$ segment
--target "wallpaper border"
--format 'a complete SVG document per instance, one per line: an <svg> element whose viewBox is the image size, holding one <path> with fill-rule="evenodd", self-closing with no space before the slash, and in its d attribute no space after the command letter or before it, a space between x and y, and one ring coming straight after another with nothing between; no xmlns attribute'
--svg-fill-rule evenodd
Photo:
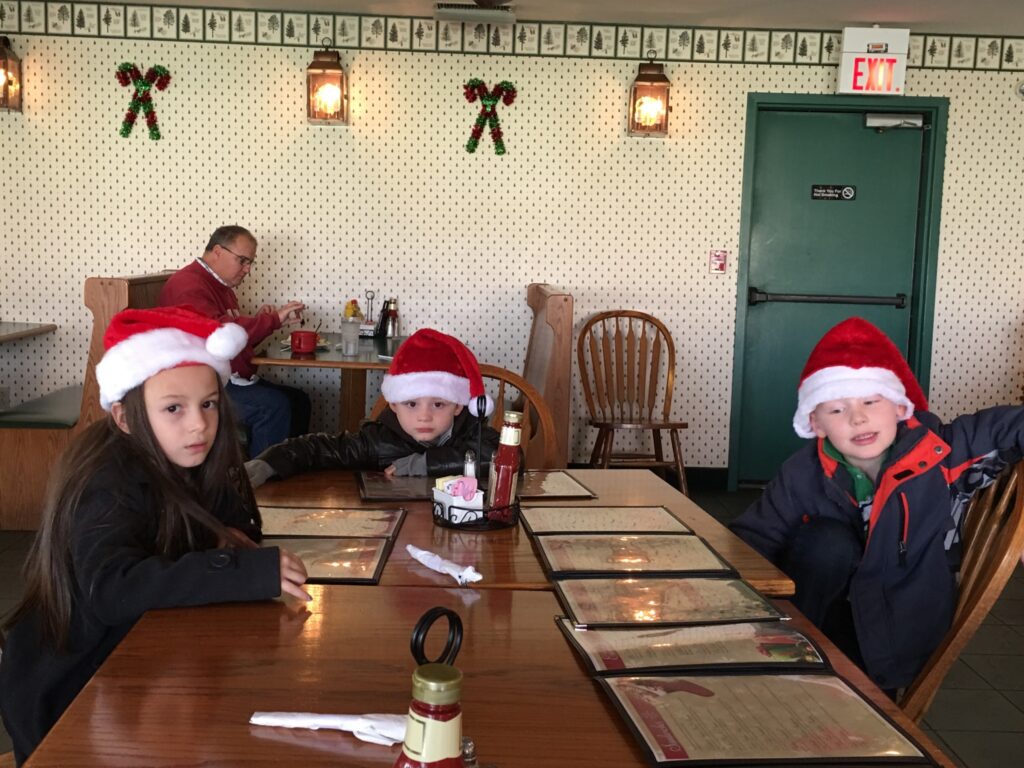
<svg viewBox="0 0 1024 768"><path fill-rule="evenodd" d="M280 10L250 10L168 5L50 2L35 0L0 0L0 33L262 46L319 47L327 41L337 48L407 52L641 60L654 51L654 60L708 63L814 66L839 64L842 32L833 30L710 28L564 22L519 21L507 24L437 21L429 17L323 13ZM924 33L911 35L907 66L926 69L1024 72L1024 37Z"/></svg>

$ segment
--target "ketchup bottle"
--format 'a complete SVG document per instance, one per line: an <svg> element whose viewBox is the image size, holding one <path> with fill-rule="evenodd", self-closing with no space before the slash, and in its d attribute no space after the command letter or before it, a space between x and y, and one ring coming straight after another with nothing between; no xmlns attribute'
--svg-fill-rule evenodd
<svg viewBox="0 0 1024 768"><path fill-rule="evenodd" d="M515 501L517 488L520 459L520 452L522 413L511 411L504 413L504 421L499 440L499 445L492 458L489 475L487 506L491 508L507 507Z"/></svg>
<svg viewBox="0 0 1024 768"><path fill-rule="evenodd" d="M409 707L404 745L392 768L463 768L460 695L462 675L458 669L450 665L441 663L427 663L417 667L412 676L412 700Z"/></svg>

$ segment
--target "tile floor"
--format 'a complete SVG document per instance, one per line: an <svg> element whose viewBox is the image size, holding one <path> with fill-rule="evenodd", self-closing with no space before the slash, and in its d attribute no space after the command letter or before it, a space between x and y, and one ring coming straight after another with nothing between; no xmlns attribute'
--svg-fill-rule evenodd
<svg viewBox="0 0 1024 768"><path fill-rule="evenodd" d="M927 732L962 768L1003 768L1021 764L1024 753L1024 569L1018 569L987 620L947 677L924 723ZM0 531L0 616L11 609L22 590L20 568L31 542L32 534ZM738 515L758 494L754 491L723 492L694 490L693 499L717 519L726 522ZM7 735L0 727L0 754L11 748Z"/></svg>

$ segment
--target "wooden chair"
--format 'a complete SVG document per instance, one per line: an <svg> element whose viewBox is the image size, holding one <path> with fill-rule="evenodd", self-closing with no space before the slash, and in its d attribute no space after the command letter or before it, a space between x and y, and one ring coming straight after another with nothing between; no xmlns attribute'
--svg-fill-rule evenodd
<svg viewBox="0 0 1024 768"><path fill-rule="evenodd" d="M500 367L484 364L479 365L486 387L490 381L496 382L497 392L493 393L493 386L487 387L495 402L495 410L488 423L500 432L503 421L506 400L512 401L520 393L523 398L523 424L521 442L524 454L524 464L527 469L550 469L559 467L557 453L554 422L548 406L536 388L516 373ZM369 419L376 420L388 405L383 396L379 396L372 409ZM514 388L518 392L510 392L509 387Z"/></svg>
<svg viewBox="0 0 1024 768"><path fill-rule="evenodd" d="M20 426L0 426L0 530L33 530L38 528L48 478L58 456L71 441L88 426L103 416L95 373L95 366L103 356L103 335L113 315L127 307L156 307L160 290L172 271L156 274L126 277L90 277L85 281L84 299L93 316L93 327L80 399L77 420L64 426L45 425L40 428L23 422Z"/></svg>
<svg viewBox="0 0 1024 768"><path fill-rule="evenodd" d="M920 721L930 706L944 678L963 649L970 641L1002 591L1024 553L1024 461L1009 467L989 486L978 493L969 507L962 531L963 555L957 604L952 626L921 672L904 693L899 703L904 712L916 722Z"/></svg>
<svg viewBox="0 0 1024 768"><path fill-rule="evenodd" d="M688 494L679 431L688 427L687 423L670 421L675 375L675 352L673 340L665 325L651 315L636 311L617 310L600 313L590 318L583 327L577 342L578 367L590 417L589 424L599 430L590 461L591 466L604 468L617 466L663 468L674 468L678 478L678 486L684 494ZM615 434L618 430L651 431L655 453L613 453ZM661 437L662 430L669 433L673 459L665 460Z"/></svg>
<svg viewBox="0 0 1024 768"><path fill-rule="evenodd" d="M527 289L527 302L534 313L522 376L539 391L550 409L555 426L558 466L566 467L569 459L569 427L571 408L572 370L573 296L562 289L546 283L531 283ZM521 409L521 403L516 403L516 408Z"/></svg>

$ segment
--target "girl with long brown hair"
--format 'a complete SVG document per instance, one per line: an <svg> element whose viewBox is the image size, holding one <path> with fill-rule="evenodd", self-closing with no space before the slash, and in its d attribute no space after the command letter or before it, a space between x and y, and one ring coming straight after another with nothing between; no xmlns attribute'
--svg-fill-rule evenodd
<svg viewBox="0 0 1024 768"><path fill-rule="evenodd" d="M259 548L260 518L242 462L231 411L222 386L230 374L230 360L245 344L246 334L238 325L221 325L182 307L150 310L127 310L115 316L104 338L106 353L96 368L101 404L109 416L86 429L64 455L50 484L43 520L26 563L24 597L5 621L6 646L0 659L0 714L13 741L16 760L20 766L120 640L146 610L233 601L270 599L285 594L307 601L305 566L295 555L279 548Z"/></svg>

